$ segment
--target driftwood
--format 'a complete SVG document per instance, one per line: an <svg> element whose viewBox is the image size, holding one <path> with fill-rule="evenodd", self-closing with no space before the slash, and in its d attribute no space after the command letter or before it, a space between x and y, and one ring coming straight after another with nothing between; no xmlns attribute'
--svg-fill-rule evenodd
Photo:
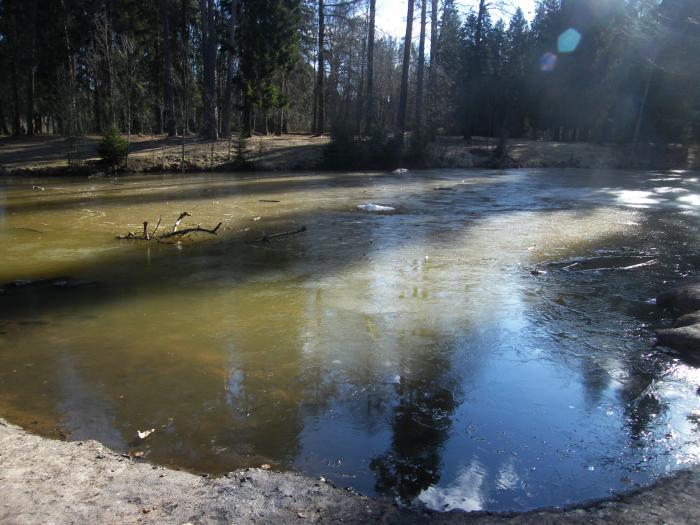
<svg viewBox="0 0 700 525"><path fill-rule="evenodd" d="M171 231L156 235L160 226L162 218L159 218L157 223L153 231L149 233L148 226L148 221L143 221L143 230L141 234L130 232L126 235L119 235L115 238L122 240L139 240L163 242L167 240L184 236L189 234L201 232L216 235L222 224L220 221L214 228L204 228L199 225L195 227L185 228L178 231L181 221L186 217L192 217L187 211L181 213L175 222Z"/></svg>

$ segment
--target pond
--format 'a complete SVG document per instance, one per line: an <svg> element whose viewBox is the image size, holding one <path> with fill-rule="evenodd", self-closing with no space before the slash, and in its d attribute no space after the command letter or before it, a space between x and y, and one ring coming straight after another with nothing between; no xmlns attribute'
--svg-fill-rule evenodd
<svg viewBox="0 0 700 525"><path fill-rule="evenodd" d="M0 415L38 434L75 440L93 439L154 462L211 474L260 464L321 477L369 495L383 495L441 510L522 510L599 498L647 484L662 474L699 462L700 371L677 355L654 347L654 329L672 321L654 305L655 294L700 269L700 175L686 172L551 170L476 171L434 170L403 173L208 174L91 179L3 179L0 188ZM168 244L114 238L162 219L162 228L170 228L182 210L191 214L182 225L221 226L217 236L201 233ZM263 236L302 228L307 231L260 241ZM387 205L395 210L377 212L361 204ZM151 427L156 431L143 441L136 434Z"/></svg>

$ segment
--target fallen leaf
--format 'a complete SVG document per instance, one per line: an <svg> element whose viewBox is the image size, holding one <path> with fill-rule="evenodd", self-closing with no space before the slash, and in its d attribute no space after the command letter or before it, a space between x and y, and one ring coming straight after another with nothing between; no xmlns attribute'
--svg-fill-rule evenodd
<svg viewBox="0 0 700 525"><path fill-rule="evenodd" d="M145 451L128 450L130 451L126 454L124 456L129 458L130 459L141 459L147 456L150 452L150 451L145 452Z"/></svg>
<svg viewBox="0 0 700 525"><path fill-rule="evenodd" d="M262 464L260 468L263 470L269 470L271 469L271 465L267 464Z"/></svg>
<svg viewBox="0 0 700 525"><path fill-rule="evenodd" d="M139 439L145 439L149 436L154 432L155 432L155 428L151 428L153 429L141 431L137 431L137 436L138 434Z"/></svg>

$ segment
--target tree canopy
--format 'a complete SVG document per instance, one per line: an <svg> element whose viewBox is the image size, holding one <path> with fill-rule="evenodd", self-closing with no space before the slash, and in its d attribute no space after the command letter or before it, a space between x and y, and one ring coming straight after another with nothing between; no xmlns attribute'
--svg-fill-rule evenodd
<svg viewBox="0 0 700 525"><path fill-rule="evenodd" d="M697 142L700 133L700 63L694 54L700 43L700 3L694 0L540 0L530 22L519 9L505 16L501 3L479 0L468 11L460 10L454 0L406 0L404 13L412 13L409 42L389 36L374 27L378 0L1 0L0 5L0 68L0 133L20 135L99 133L115 126L124 132L180 134L193 131L207 137L244 133L324 132L342 127L346 133L363 134L402 131L470 136L518 136L556 140Z"/></svg>

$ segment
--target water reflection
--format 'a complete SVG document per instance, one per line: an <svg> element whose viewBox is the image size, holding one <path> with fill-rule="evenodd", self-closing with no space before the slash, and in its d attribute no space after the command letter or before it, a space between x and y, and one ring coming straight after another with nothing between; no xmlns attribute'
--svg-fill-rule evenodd
<svg viewBox="0 0 700 525"><path fill-rule="evenodd" d="M424 347L401 345L405 352L399 358L399 377L395 387L396 402L391 414L391 450L371 460L370 467L377 475L376 490L383 494L393 494L405 500L411 500L421 492L439 481L441 470L441 450L449 435L453 413L458 403L456 396L459 384L452 372L451 352L432 337L425 333L412 333L410 339L428 340Z"/></svg>
<svg viewBox="0 0 700 525"><path fill-rule="evenodd" d="M3 235L8 241L0 257L2 282L47 277L48 281L7 285L0 295L0 413L39 432L56 436L57 429L73 438L98 438L123 451L135 446L154 461L214 473L265 463L331 479L339 485L425 503L434 509L526 509L599 497L651 481L660 473L698 460L696 370L670 356L654 351L652 328L669 321L649 302L665 283L699 270L697 182L687 175L565 171L435 172L403 175L365 174L278 176L242 180L224 176L126 180L121 187L65 181L36 197L23 183L5 185ZM204 225L225 218L220 237L180 247L118 243L112 238L155 214L176 215L186 208ZM288 230L306 224L307 232L268 244L249 242L267 233ZM356 209L360 202L384 202L397 208L395 214L377 215ZM158 429L146 442L134 443L135 432L148 427Z"/></svg>

